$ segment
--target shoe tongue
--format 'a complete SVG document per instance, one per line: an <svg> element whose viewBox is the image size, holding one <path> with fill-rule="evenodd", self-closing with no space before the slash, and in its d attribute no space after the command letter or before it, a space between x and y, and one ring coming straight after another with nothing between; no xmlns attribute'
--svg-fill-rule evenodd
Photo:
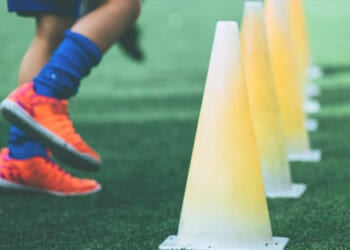
<svg viewBox="0 0 350 250"><path fill-rule="evenodd" d="M67 115L68 113L68 101L66 100L58 100L56 99L55 101L50 104L51 108L55 114L60 114Z"/></svg>
<svg viewBox="0 0 350 250"><path fill-rule="evenodd" d="M67 112L68 114L68 100L64 99L62 99L61 101L60 99L61 106L62 104L62 108L66 114Z"/></svg>

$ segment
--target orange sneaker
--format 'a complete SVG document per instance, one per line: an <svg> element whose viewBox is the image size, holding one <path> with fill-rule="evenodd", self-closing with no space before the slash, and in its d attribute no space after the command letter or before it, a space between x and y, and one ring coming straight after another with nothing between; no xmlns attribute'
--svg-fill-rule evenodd
<svg viewBox="0 0 350 250"><path fill-rule="evenodd" d="M84 141L76 132L68 113L68 104L67 100L61 100L36 94L33 87L33 83L28 83L19 87L14 91L1 103L0 108L4 117L13 124L39 140L50 148L54 155L71 166L87 170L97 170L101 164L100 156L90 147Z"/></svg>
<svg viewBox="0 0 350 250"><path fill-rule="evenodd" d="M101 186L96 181L88 179L82 179L74 177L69 174L62 169L50 159L39 156L30 158L25 160L20 160L14 159L9 156L9 149L2 149L0 153L0 186L6 188L30 191L43 192L60 196L83 195L94 193L100 190Z"/></svg>

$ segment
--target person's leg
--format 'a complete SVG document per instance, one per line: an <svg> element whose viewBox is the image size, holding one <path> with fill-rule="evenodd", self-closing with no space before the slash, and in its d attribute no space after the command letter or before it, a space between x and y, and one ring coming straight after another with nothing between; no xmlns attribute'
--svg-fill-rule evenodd
<svg viewBox="0 0 350 250"><path fill-rule="evenodd" d="M139 44L140 36L140 27L135 24L134 24L125 31L114 44L119 45L123 52L132 59L136 61L143 61L144 59L144 53ZM83 16L91 12L97 8L101 3L101 1L99 0L84 0L82 1L81 10L81 15ZM144 1L141 2L144 3Z"/></svg>
<svg viewBox="0 0 350 250"><path fill-rule="evenodd" d="M76 94L82 78L88 75L92 67L98 64L103 54L128 27L134 22L138 15L140 6L138 0L106 0L94 11L85 16L73 25L72 29L66 32L63 40L53 54L49 61L31 83L27 84L13 92L1 105L1 109L5 117L11 122L42 141L60 158L75 167L86 169L97 169L100 165L100 159L97 153L88 146L75 131L67 112L67 104L65 100Z"/></svg>
<svg viewBox="0 0 350 250"><path fill-rule="evenodd" d="M73 22L73 18L52 15L48 14L43 14L35 17L36 19L36 29L34 38L23 58L19 69L18 82L20 85L31 81L38 74L40 70L48 61L52 53L57 47L64 37L64 31L72 26ZM17 127L13 125L10 127L9 138L9 147L11 156L16 159L24 159L38 155L45 156L46 154L46 149L40 142Z"/></svg>
<svg viewBox="0 0 350 250"><path fill-rule="evenodd" d="M104 54L111 46L122 34L125 31L132 25L138 16L140 11L140 0L107 0L92 12L82 18L72 27L72 31L80 34L91 40Z"/></svg>
<svg viewBox="0 0 350 250"><path fill-rule="evenodd" d="M67 17L54 15L50 14L43 14L35 17L36 19L36 29L35 36L32 42L26 52L24 56L20 65L18 76L18 83L23 84L32 81L35 76L39 73L42 68L49 60L53 51L54 51L63 39L64 37L64 32L72 26L75 20L71 17Z"/></svg>
<svg viewBox="0 0 350 250"><path fill-rule="evenodd" d="M0 186L7 188L28 190L33 191L39 191L62 196L69 195L83 195L93 193L98 191L102 188L96 181L88 179L82 179L74 177L69 174L62 169L52 160L50 152L39 141L22 130L12 125L10 129L9 138L9 144L8 148L2 149L0 153ZM75 7L72 2L71 8L59 8L52 2L42 2L39 5L37 0L30 0L16 1L8 0L9 4L10 10L25 15L36 16L36 31L35 36L22 61L19 72L18 81L20 85L33 79L48 61L52 53L57 47L64 37L64 31L73 25L74 16L70 12L74 12L73 8ZM50 14L42 12L49 12Z"/></svg>
<svg viewBox="0 0 350 250"><path fill-rule="evenodd" d="M143 61L145 57L143 50L141 49L139 44L140 36L140 28L135 25L126 31L126 33L125 31L117 42L125 53L134 60L137 61Z"/></svg>
<svg viewBox="0 0 350 250"><path fill-rule="evenodd" d="M105 0L100 6L77 21L70 30L65 33L65 37L63 41L54 53L49 62L34 79L34 88L37 93L46 96L62 99L67 99L76 94L80 84L81 79L88 75L91 69L99 63L103 55L130 25L134 22L138 15L140 6L138 0Z"/></svg>

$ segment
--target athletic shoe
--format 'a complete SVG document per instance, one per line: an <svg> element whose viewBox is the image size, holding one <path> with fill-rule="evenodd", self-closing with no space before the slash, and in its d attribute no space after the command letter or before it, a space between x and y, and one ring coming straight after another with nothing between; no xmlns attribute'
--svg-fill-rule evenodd
<svg viewBox="0 0 350 250"><path fill-rule="evenodd" d="M6 148L1 150L0 155L0 186L5 188L18 190L42 192L60 196L85 195L97 192L102 188L96 181L88 179L82 179L71 176L71 175L63 170L48 157L38 156L23 160L14 159L9 156L9 150Z"/></svg>
<svg viewBox="0 0 350 250"><path fill-rule="evenodd" d="M139 45L139 37L140 31L138 27L136 26L132 26L131 28L122 34L122 35L117 42L118 42L123 51L131 58L136 61L143 61L145 56Z"/></svg>
<svg viewBox="0 0 350 250"><path fill-rule="evenodd" d="M101 164L100 156L77 134L68 113L68 101L39 95L34 90L33 83L28 83L19 87L14 91L1 103L0 108L4 117L11 123L36 138L44 144L61 160L74 167L86 170L97 170Z"/></svg>

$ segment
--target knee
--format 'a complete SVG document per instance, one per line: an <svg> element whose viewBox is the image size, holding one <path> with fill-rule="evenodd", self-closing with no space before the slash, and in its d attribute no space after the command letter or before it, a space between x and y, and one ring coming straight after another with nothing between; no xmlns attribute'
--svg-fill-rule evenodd
<svg viewBox="0 0 350 250"><path fill-rule="evenodd" d="M139 15L140 15L141 9L141 5L140 0L130 0L128 1L129 7L129 11L131 16L136 20Z"/></svg>
<svg viewBox="0 0 350 250"><path fill-rule="evenodd" d="M59 17L53 16L39 16L41 17L37 17L36 30L36 39L41 42L41 44L45 45L45 48L50 51L53 51L59 44L63 39L64 37L64 32L69 28L70 28L73 23L73 20L71 20Z"/></svg>

